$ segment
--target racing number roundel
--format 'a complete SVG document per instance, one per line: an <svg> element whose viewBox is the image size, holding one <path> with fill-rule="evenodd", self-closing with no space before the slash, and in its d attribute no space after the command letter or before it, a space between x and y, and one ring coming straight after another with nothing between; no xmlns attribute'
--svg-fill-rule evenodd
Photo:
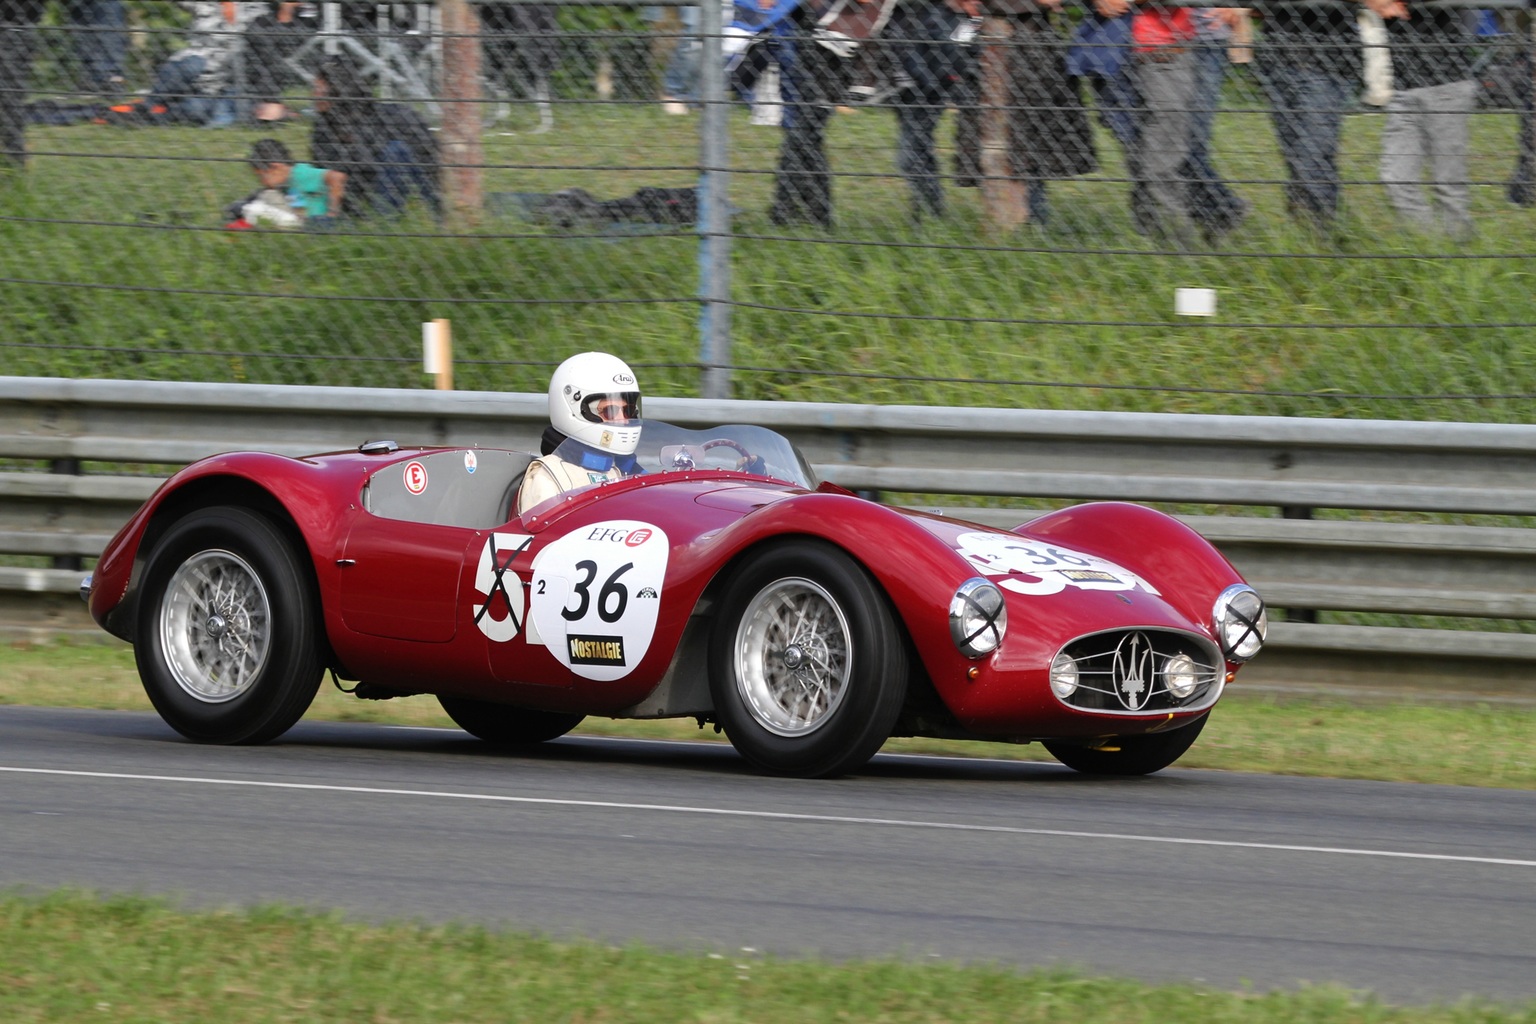
<svg viewBox="0 0 1536 1024"><path fill-rule="evenodd" d="M1106 559L1059 546L1045 544L1026 538L988 532L974 532L961 535L956 541L957 552L985 575L994 579L1000 587L1024 594L1043 596L1059 593L1069 587L1085 590L1127 591L1139 588L1151 594L1160 593L1151 584L1134 573Z"/></svg>
<svg viewBox="0 0 1536 1024"><path fill-rule="evenodd" d="M646 654L655 633L669 553L669 542L663 530L653 524L618 519L580 527L544 548L533 560L529 610L538 634L556 658L576 675L593 680L615 680L628 675Z"/></svg>

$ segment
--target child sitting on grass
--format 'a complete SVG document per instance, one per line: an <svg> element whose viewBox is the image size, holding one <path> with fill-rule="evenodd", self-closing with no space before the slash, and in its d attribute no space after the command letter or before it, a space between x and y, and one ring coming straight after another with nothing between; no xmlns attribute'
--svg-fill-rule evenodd
<svg viewBox="0 0 1536 1024"><path fill-rule="evenodd" d="M239 217L230 227L252 227L264 225L283 228L322 227L332 211L340 209L347 177L344 173L294 161L287 148L279 139L259 139L252 147L248 161L262 188L239 205Z"/></svg>

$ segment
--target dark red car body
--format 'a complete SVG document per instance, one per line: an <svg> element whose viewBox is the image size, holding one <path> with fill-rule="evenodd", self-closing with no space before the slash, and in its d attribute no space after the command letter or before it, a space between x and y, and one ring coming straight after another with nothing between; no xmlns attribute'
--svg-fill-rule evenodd
<svg viewBox="0 0 1536 1024"><path fill-rule="evenodd" d="M180 521L216 508L237 508L262 519L291 547L313 604L316 658L371 697L430 693L460 702L558 716L718 718L720 666L733 656L719 611L740 605L738 573L786 546L813 567L822 554L873 586L896 628L881 646L899 644L900 694L883 698L886 733L1045 741L1053 753L1082 770L1142 772L1163 764L1115 755L1141 738L1200 726L1240 663L1221 636L1218 603L1246 586L1213 546L1174 518L1137 505L1099 502L1045 514L1010 533L933 514L885 506L832 486L706 466L650 473L569 493L517 516L508 512L527 454L487 449L405 449L379 446L297 459L248 451L204 459L169 479L110 542L92 577L88 599L93 617L107 630L142 647L171 628L143 586L156 550ZM1006 596L1006 632L997 648L980 655L959 650L952 618L958 588L979 577ZM1198 665L1199 691L1187 699L1153 698L1175 648ZM1071 648L1076 671L1104 676L1086 699L1064 699L1051 689L1053 662ZM848 770L860 760L818 756L812 765L748 756L761 767L806 775ZM804 581L839 595L839 584L805 568L762 577ZM182 728L200 740L248 741L262 736ZM228 543L206 540L198 550L240 551L237 529ZM830 618L863 616L844 600ZM771 742L796 743L790 727Z"/></svg>

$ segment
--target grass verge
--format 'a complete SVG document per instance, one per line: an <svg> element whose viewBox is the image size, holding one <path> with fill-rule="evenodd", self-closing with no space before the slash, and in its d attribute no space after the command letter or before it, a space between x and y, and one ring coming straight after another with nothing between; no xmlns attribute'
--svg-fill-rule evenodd
<svg viewBox="0 0 1536 1024"><path fill-rule="evenodd" d="M1529 738L1536 734L1536 708L1510 705L1420 705L1395 701L1363 704L1312 698L1283 698L1243 694L1240 675L1197 744L1179 761L1179 766L1282 774L1523 789L1536 788L1536 755ZM0 704L149 710L135 671L130 647L119 645L51 643L0 646ZM311 719L454 727L432 698L421 697L383 702L360 701L325 684L308 715ZM895 738L884 747L886 751L1043 760L1051 759L1040 746ZM692 720L622 721L594 718L582 723L579 733L669 739L716 738L712 731L701 732Z"/></svg>
<svg viewBox="0 0 1536 1024"><path fill-rule="evenodd" d="M1397 1007L1336 987L1265 993L1087 978L1064 970L1019 973L999 967L872 961L837 964L777 959L744 949L728 956L678 953L502 933L471 926L368 925L282 908L187 913L161 901L63 892L41 897L0 895L0 988L9 1024L89 1021L205 1024L363 1022L382 1024L525 1021L684 1024L860 1022L1136 1024L1140 1022L1366 1024L1528 1024L1536 1019L1536 1004L1522 1008L1469 1001L1451 1006Z"/></svg>

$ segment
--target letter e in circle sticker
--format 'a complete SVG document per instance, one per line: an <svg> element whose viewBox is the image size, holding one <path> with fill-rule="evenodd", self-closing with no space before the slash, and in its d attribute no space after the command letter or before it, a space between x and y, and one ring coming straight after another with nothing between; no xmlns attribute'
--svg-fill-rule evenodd
<svg viewBox="0 0 1536 1024"><path fill-rule="evenodd" d="M411 461L404 466L403 479L405 488L411 495L420 495L426 490L428 482L427 471L423 463L416 461Z"/></svg>
<svg viewBox="0 0 1536 1024"><path fill-rule="evenodd" d="M648 651L655 632L671 546L664 531L653 524L618 519L582 526L544 547L533 560L529 614L536 632L553 655L577 676L600 681L621 679L631 673Z"/></svg>

